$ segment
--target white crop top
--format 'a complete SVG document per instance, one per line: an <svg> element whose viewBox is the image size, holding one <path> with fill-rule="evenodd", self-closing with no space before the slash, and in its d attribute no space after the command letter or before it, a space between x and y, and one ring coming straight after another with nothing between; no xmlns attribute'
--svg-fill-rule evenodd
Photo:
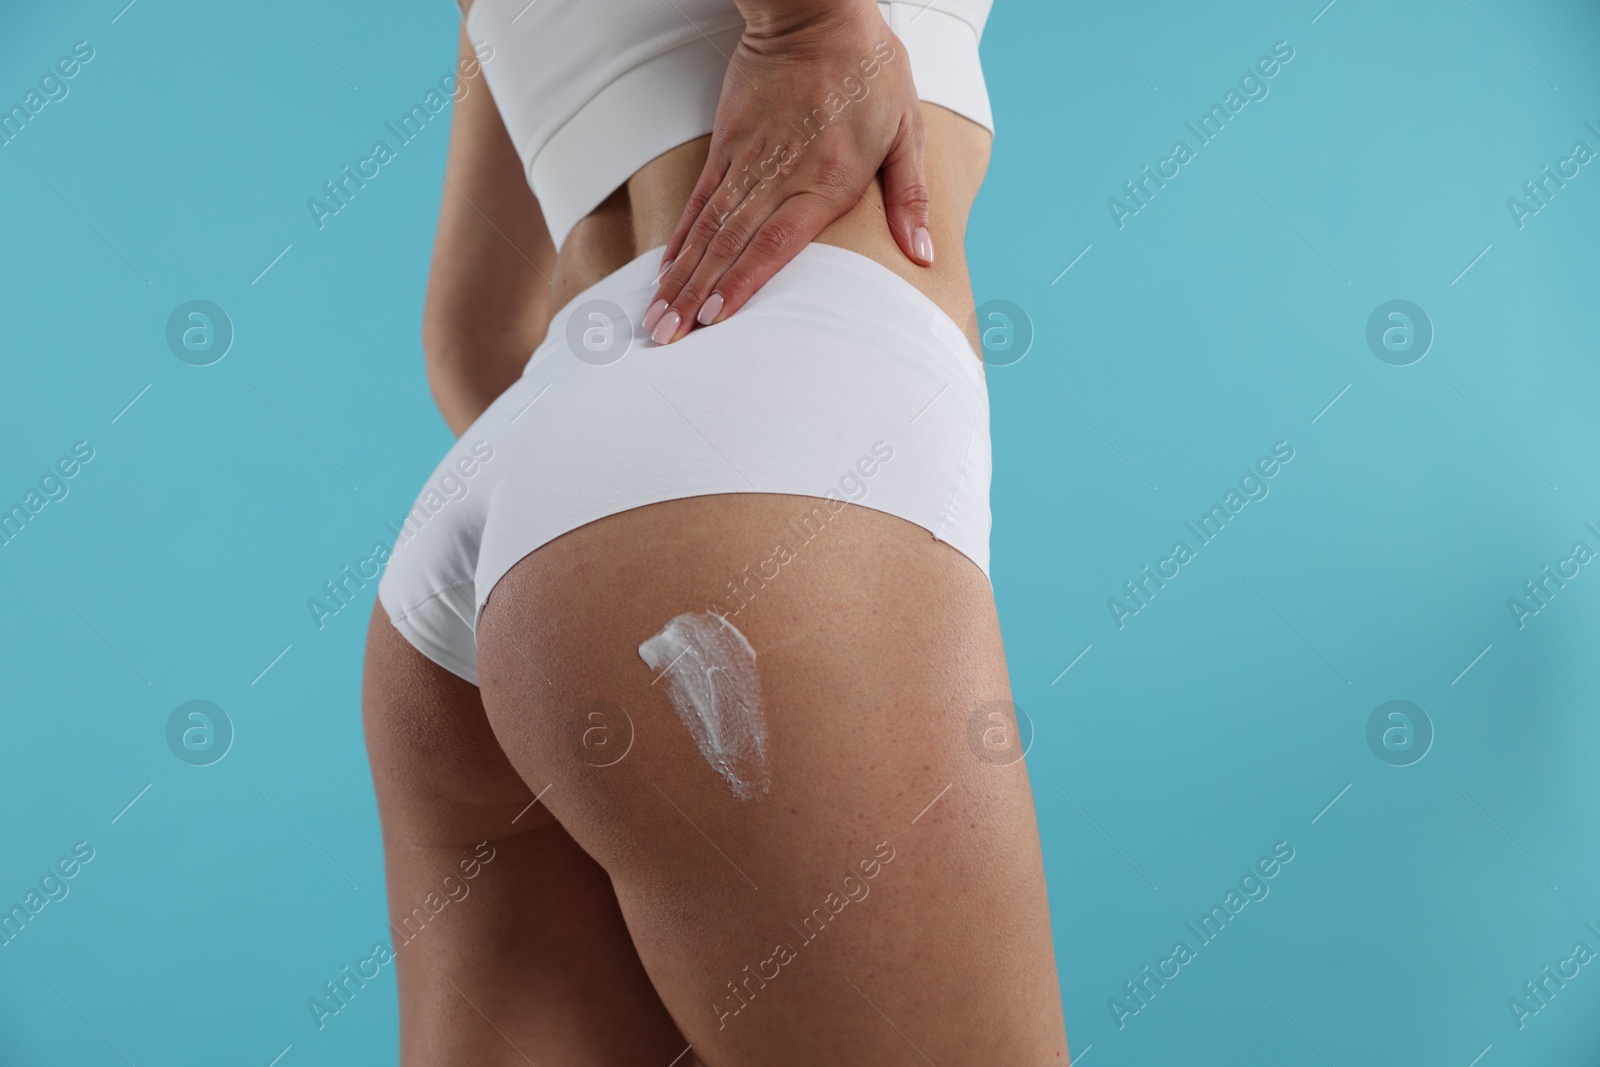
<svg viewBox="0 0 1600 1067"><path fill-rule="evenodd" d="M494 49L481 68L558 248L575 225L646 163L672 148L711 132L728 60L745 24L732 0L475 0L466 19L469 38ZM993 122L977 48L992 0L878 0L879 11L906 49L920 99L950 109L993 131Z"/></svg>

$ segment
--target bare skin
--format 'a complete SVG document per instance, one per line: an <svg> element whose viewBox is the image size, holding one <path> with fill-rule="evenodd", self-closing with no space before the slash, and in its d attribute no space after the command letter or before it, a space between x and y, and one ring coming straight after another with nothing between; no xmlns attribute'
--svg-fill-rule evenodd
<svg viewBox="0 0 1600 1067"><path fill-rule="evenodd" d="M663 253L663 277L641 324L658 343L671 343L695 327L723 321L829 225L859 205L867 185L876 185L882 194L884 223L912 263L931 266L935 252L929 224L929 192L923 171L926 128L905 46L887 26L874 0L733 0L745 20L744 32L730 54L703 169Z"/></svg>
<svg viewBox="0 0 1600 1067"><path fill-rule="evenodd" d="M397 951L404 1065L445 1063L761 1067L808 1064L1066 1064L1067 1058L1040 853L1026 767L980 760L971 746L973 716L982 704L1011 697L991 588L973 563L917 526L879 512L848 506L732 619L756 650L771 747L772 793L754 802L737 801L697 751L637 648L673 617L717 602L744 568L768 557L781 529L816 502L757 493L676 500L611 516L562 536L521 561L493 590L478 633L481 691L424 659L374 610L363 707L384 832L391 914L397 924L486 840L494 851L470 891ZM459 102L425 327L431 384L458 434L519 372L553 308L645 251L668 243L705 163L707 138L681 146L650 162L575 229L556 255L486 90L479 83ZM987 161L988 132L939 107L923 104L934 267L913 264L886 224L877 187L818 238L876 259L926 293L976 340L961 236ZM606 767L616 747L627 733L627 756Z"/></svg>

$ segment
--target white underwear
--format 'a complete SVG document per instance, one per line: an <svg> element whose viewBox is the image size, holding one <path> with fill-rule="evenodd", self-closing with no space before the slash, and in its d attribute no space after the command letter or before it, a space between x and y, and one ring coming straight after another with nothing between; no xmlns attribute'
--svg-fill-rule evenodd
<svg viewBox="0 0 1600 1067"><path fill-rule="evenodd" d="M598 519L648 504L703 495L752 492L804 496L782 537L792 552L849 502L908 520L963 553L988 577L991 467L987 392L981 366L960 328L920 290L873 260L837 246L812 243L734 315L665 347L652 342L637 323L654 289L660 249L647 252L575 297L552 318L548 333L520 377L462 436L428 480L405 522L379 586L379 597L395 627L427 658L476 685L476 634L480 612L500 578L523 558L563 534Z"/></svg>

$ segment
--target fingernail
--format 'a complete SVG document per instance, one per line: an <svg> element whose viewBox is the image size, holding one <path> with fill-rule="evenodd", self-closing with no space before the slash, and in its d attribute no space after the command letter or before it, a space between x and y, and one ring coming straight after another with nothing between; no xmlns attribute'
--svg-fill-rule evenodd
<svg viewBox="0 0 1600 1067"><path fill-rule="evenodd" d="M720 292L713 292L702 305L696 317L697 322L703 325L710 325L724 305L724 299Z"/></svg>
<svg viewBox="0 0 1600 1067"><path fill-rule="evenodd" d="M913 232L913 249L921 259L928 263L932 263L934 256L933 244L929 228L919 226Z"/></svg>
<svg viewBox="0 0 1600 1067"><path fill-rule="evenodd" d="M651 333L652 339L659 344L667 344L676 332L681 322L681 317L677 311L670 311L656 323Z"/></svg>
<svg viewBox="0 0 1600 1067"><path fill-rule="evenodd" d="M651 331L668 307L668 302L663 299L658 299L649 307L642 320L644 328L647 332Z"/></svg>
<svg viewBox="0 0 1600 1067"><path fill-rule="evenodd" d="M654 282L659 285L663 277L668 273L675 262L675 258L671 259L663 259Z"/></svg>

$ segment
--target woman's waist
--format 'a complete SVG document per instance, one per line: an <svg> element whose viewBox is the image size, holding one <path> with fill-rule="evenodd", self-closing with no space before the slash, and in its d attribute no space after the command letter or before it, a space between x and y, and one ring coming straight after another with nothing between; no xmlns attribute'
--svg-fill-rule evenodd
<svg viewBox="0 0 1600 1067"><path fill-rule="evenodd" d="M700 328L670 346L657 345L642 328L642 310L653 292L661 247L650 249L574 295L551 318L548 333L523 370L523 384L577 382L597 390L590 399L597 403L635 386L644 390L669 380L688 390L769 390L794 374L841 388L861 387L884 402L916 401L917 406L946 390L955 403L988 407L983 369L960 325L934 300L877 261L838 245L814 243L802 249L739 313L713 326Z"/></svg>
<svg viewBox="0 0 1600 1067"><path fill-rule="evenodd" d="M936 105L923 104L928 136L925 163L931 203L930 225L936 250L935 266L921 269L905 256L890 233L884 212L881 185L875 180L863 191L862 201L818 235L817 242L849 250L880 265L923 294L955 322L970 344L975 361L979 346L963 244L968 214L986 170L991 135L982 127ZM646 164L574 228L560 248L552 281L552 305L558 307L651 249L662 247L671 235L705 163L710 138L700 138L677 147Z"/></svg>

